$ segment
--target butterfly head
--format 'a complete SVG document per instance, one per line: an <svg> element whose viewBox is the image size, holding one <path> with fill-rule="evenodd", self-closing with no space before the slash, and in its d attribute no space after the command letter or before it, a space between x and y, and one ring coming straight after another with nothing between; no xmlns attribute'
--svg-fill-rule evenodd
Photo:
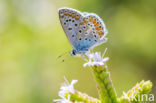
<svg viewBox="0 0 156 103"><path fill-rule="evenodd" d="M78 56L77 57L83 56L90 51L88 49L83 51L78 51L80 50L73 49L70 53L71 56L76 56L74 57Z"/></svg>
<svg viewBox="0 0 156 103"><path fill-rule="evenodd" d="M71 56L77 56L78 52L77 50L73 49L70 53Z"/></svg>

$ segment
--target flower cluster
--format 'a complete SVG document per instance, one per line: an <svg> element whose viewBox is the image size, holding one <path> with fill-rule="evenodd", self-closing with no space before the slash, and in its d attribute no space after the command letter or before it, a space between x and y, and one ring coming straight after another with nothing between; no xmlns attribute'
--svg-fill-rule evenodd
<svg viewBox="0 0 156 103"><path fill-rule="evenodd" d="M62 85L58 94L58 96L59 96L63 99L58 99L54 100L54 102L61 103L72 103L70 100L70 95L68 94L73 93L75 93L74 86L75 83L77 83L77 80L73 80L71 81L73 82L69 83L66 78L64 78L65 80L64 84ZM67 94L69 95L66 95Z"/></svg>
<svg viewBox="0 0 156 103"><path fill-rule="evenodd" d="M87 54L88 59L84 59L88 62L83 65L84 67L89 66L101 66L105 64L105 62L109 60L109 58L107 57L104 58L104 56L106 52L107 48L106 48L102 56L101 53L102 52L98 52L92 53Z"/></svg>

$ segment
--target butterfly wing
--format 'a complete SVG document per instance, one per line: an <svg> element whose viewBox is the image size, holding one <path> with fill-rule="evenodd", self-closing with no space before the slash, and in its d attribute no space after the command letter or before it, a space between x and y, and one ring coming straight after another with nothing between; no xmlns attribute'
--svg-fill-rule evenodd
<svg viewBox="0 0 156 103"><path fill-rule="evenodd" d="M60 9L59 10L59 18L64 31L65 32L68 39L75 50L80 53L81 52L85 53L87 51L95 46L100 44L107 40L104 38L107 33L107 30L104 24L104 23L100 17L95 14L91 13L86 13L88 12L82 13L76 10L68 8L62 8Z"/></svg>
<svg viewBox="0 0 156 103"><path fill-rule="evenodd" d="M77 33L79 29L78 30L80 23L80 22L82 18L82 16L80 12L76 10L68 8L62 8L60 9L59 10L59 18L63 29L68 39L73 47L74 48L76 47L77 43Z"/></svg>
<svg viewBox="0 0 156 103"><path fill-rule="evenodd" d="M87 12L83 13L83 20L81 20L80 24L78 29L77 38L78 45L76 47L78 50L83 51L87 51L95 46L96 46L106 41L106 38L104 38L107 33L107 30L105 26L103 21L102 21L100 17L95 14L91 13L85 13Z"/></svg>

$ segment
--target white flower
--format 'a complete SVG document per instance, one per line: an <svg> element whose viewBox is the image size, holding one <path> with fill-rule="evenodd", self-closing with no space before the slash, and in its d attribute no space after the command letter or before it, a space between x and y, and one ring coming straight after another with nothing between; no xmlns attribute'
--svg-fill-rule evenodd
<svg viewBox="0 0 156 103"><path fill-rule="evenodd" d="M74 86L75 82L76 84L78 80L72 80L71 84L70 85L66 78L64 78L65 80L64 84L62 85L58 94L62 99L58 99L54 100L54 102L61 103L72 103L70 100L70 93L75 93ZM65 94L68 93L68 98L66 98Z"/></svg>
<svg viewBox="0 0 156 103"><path fill-rule="evenodd" d="M104 58L105 53L107 49L108 48L106 48L102 56L101 53L102 52L98 52L92 53L87 54L88 60L85 60L88 62L84 64L84 68L86 66L96 66L94 65L99 66L104 65L105 62L109 60L109 58L107 57Z"/></svg>
<svg viewBox="0 0 156 103"><path fill-rule="evenodd" d="M54 102L61 103L72 103L70 100L70 95L68 95L68 98L64 97L62 99L58 99L54 100Z"/></svg>

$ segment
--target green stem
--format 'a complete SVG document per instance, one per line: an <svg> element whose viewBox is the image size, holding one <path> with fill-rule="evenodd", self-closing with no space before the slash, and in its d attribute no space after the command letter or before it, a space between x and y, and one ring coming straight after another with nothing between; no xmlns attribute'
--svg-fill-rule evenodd
<svg viewBox="0 0 156 103"><path fill-rule="evenodd" d="M98 99L91 97L84 93L82 93L78 91L74 92L76 93L67 93L66 96L67 98L69 94L70 96L70 100L74 102L72 103L78 103L76 102L81 103L100 103L100 101Z"/></svg>
<svg viewBox="0 0 156 103"><path fill-rule="evenodd" d="M110 74L106 66L94 66L93 69L94 74L98 87L99 94L101 101L101 103L117 103L117 95L114 87L112 83L112 81L110 77Z"/></svg>

